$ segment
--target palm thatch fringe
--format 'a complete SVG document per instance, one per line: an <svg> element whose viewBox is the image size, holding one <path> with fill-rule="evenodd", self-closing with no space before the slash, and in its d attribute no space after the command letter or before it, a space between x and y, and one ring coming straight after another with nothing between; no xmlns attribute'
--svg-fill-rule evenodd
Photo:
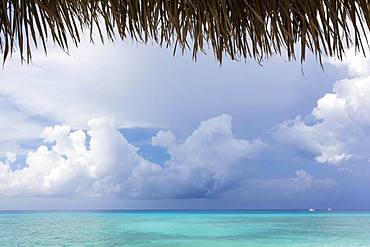
<svg viewBox="0 0 370 247"><path fill-rule="evenodd" d="M101 39L115 39L116 35L123 39L129 38L145 43L151 40L163 46L179 47L183 51L190 48L194 58L208 45L211 47L218 61L221 62L225 53L233 59L242 59L253 58L259 61L274 54L280 54L285 51L289 60L296 59L296 44L301 48L299 52L301 61L305 60L307 49L311 51L320 59L323 54L343 59L344 50L352 44L363 53L368 47L367 35L370 25L370 4L368 0L0 0L0 47L4 60L18 48L22 59L30 61L32 46L42 45L46 52L47 40L50 39L67 51L70 42L78 45L82 33L85 29L89 30L91 39L93 31L99 33Z"/></svg>

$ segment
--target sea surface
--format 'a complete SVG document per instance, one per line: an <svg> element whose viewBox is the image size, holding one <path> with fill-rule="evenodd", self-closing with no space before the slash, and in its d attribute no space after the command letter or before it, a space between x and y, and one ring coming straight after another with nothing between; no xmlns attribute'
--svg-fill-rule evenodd
<svg viewBox="0 0 370 247"><path fill-rule="evenodd" d="M361 247L370 247L370 212L343 212L269 211L105 211L59 212L1 211L0 216L0 246L90 246L175 247L251 247Z"/></svg>

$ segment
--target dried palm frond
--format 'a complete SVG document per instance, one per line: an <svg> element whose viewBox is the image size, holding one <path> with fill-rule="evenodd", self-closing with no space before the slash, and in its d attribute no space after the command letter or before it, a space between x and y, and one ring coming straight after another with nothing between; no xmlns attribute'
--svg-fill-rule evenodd
<svg viewBox="0 0 370 247"><path fill-rule="evenodd" d="M280 54L285 50L289 60L295 59L296 45L300 46L300 59L304 62L307 48L319 58L324 54L342 59L345 49L352 44L363 53L368 45L367 34L370 24L370 4L368 0L67 0L0 0L0 47L4 61L15 49L19 49L22 58L30 62L32 46L37 46L41 43L46 52L46 40L50 39L64 49L68 49L69 41L78 46L82 32L86 29L90 31L91 38L96 30L101 39L113 39L117 34L122 39L130 38L144 43L151 40L164 46L179 47L183 50L192 49L194 59L207 44L211 47L218 61L221 62L225 53L233 59L246 59L250 57L258 61L275 53Z"/></svg>

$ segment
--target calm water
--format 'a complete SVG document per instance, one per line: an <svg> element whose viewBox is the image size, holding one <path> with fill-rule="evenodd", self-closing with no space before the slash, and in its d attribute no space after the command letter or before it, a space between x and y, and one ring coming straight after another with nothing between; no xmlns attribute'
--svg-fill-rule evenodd
<svg viewBox="0 0 370 247"><path fill-rule="evenodd" d="M280 211L270 212L207 212L203 211L197 212L149 212L144 211L140 212L0 212L0 246L4 247L11 246L134 246L143 247L150 246L167 247L200 247L204 246L215 247L227 247L252 246L261 247L274 246L307 247L311 246L332 247L366 247L370 246L370 212L284 212Z"/></svg>

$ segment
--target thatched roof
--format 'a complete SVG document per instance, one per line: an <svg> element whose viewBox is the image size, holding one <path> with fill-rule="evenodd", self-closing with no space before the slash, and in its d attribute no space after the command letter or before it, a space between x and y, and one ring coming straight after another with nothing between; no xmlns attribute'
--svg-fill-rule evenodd
<svg viewBox="0 0 370 247"><path fill-rule="evenodd" d="M28 61L31 59L31 52L33 45L46 47L47 39L51 39L64 49L68 49L69 43L79 44L82 30L99 33L102 39L115 39L116 35L123 39L129 38L142 42L154 41L164 46L192 50L194 58L208 43L220 63L225 53L233 59L243 59L252 58L259 60L276 53L281 54L285 49L288 59L295 59L296 47L300 47L300 59L304 61L307 48L320 58L322 54L341 58L345 49L353 43L357 49L363 51L368 48L366 34L370 25L370 4L368 0L2 0L0 4L0 35L1 51L5 60L14 50L19 50L20 55Z"/></svg>

